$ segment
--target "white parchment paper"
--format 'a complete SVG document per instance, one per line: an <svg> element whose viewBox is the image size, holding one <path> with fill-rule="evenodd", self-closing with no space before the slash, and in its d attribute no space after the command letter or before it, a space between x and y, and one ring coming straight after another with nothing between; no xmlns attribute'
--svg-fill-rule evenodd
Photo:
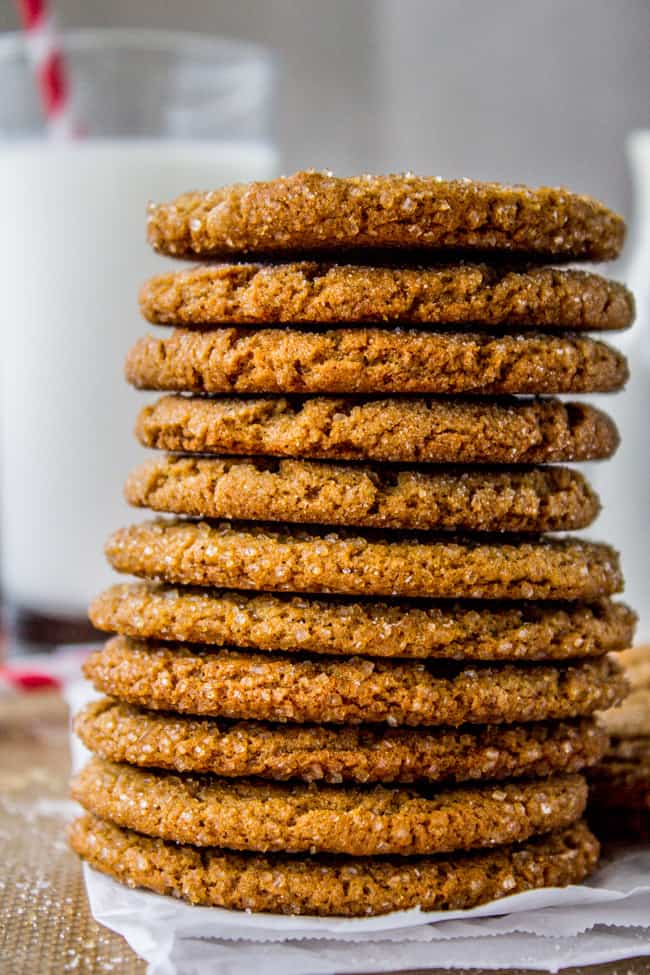
<svg viewBox="0 0 650 975"><path fill-rule="evenodd" d="M625 849L606 861L585 885L539 890L515 895L466 911L424 912L413 910L360 920L267 915L192 906L168 897L128 888L85 866L85 877L91 911L98 922L124 936L135 951L148 962L148 975L322 975L393 971L417 968L523 968L553 972L572 965L598 963L647 954L650 974L650 847ZM94 695L84 684L70 686L67 696L74 711ZM75 767L81 766L87 753L77 740L72 747Z"/></svg>

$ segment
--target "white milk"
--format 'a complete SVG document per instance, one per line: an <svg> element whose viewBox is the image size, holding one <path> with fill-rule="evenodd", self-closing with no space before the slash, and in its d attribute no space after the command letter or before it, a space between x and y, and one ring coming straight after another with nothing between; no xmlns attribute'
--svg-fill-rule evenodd
<svg viewBox="0 0 650 975"><path fill-rule="evenodd" d="M145 242L145 211L148 200L166 200L185 190L213 188L233 181L263 178L274 174L275 154L265 145L190 142L106 141L54 147L35 142L0 146L0 251L2 352L0 356L0 471L1 511L0 544L4 597L14 604L45 614L63 616L84 614L89 599L115 578L104 561L103 544L111 531L141 516L122 501L122 486L128 472L144 455L132 433L137 410L149 399L128 387L123 377L124 357L136 338L150 328L138 315L137 292L144 279L171 264L153 253Z"/></svg>
<svg viewBox="0 0 650 975"><path fill-rule="evenodd" d="M650 643L650 283L650 130L633 133L628 140L627 148L635 183L636 199L635 218L628 250L627 263L622 276L636 298L637 320L628 332L602 336L609 342L617 346L629 357L631 376L624 394L597 398L598 405L613 416L620 430L622 443L613 461L591 466L590 476L602 499L603 511L590 534L606 540L620 550L626 583L624 598L640 614L635 643Z"/></svg>

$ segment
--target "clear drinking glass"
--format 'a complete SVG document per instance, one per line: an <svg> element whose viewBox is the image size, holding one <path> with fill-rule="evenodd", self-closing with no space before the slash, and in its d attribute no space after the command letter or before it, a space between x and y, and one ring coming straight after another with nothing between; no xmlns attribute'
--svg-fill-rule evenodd
<svg viewBox="0 0 650 975"><path fill-rule="evenodd" d="M69 70L73 112L84 137L65 143L48 141L22 35L0 36L0 207L4 228L0 238L0 276L2 300L2 354L0 358L0 546L3 594L11 646L25 648L86 639L89 631L85 616L88 600L112 580L101 551L107 534L134 516L122 499L121 486L128 471L142 456L131 431L142 400L123 381L123 361L128 348L145 329L137 310L137 290L146 277L165 268L165 262L144 243L146 202L168 199L184 191L276 175L276 156L270 140L272 64L266 52L237 41L164 32L110 30L70 32L62 38Z"/></svg>
<svg viewBox="0 0 650 975"><path fill-rule="evenodd" d="M620 550L625 581L625 599L639 614L635 644L650 644L650 575L648 554L650 547L650 444L648 433L648 417L650 413L650 129L632 132L628 138L626 148L633 175L635 203L629 252L620 275L634 295L636 303L636 321L630 330L608 336L607 341L620 349L628 358L631 374L623 396L603 396L596 400L614 419L621 433L621 443L614 463L594 464L590 476L602 499L603 508L593 531L594 536L605 538Z"/></svg>

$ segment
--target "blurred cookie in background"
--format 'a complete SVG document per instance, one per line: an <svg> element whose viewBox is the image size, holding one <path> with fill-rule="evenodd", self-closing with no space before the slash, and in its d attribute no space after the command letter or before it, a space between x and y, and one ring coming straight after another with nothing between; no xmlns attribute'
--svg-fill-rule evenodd
<svg viewBox="0 0 650 975"><path fill-rule="evenodd" d="M624 666L632 691L622 704L603 713L601 718L611 737L610 746L603 760L590 771L590 819L595 830L602 840L612 839L633 842L650 842L650 644L625 650L617 658Z"/></svg>

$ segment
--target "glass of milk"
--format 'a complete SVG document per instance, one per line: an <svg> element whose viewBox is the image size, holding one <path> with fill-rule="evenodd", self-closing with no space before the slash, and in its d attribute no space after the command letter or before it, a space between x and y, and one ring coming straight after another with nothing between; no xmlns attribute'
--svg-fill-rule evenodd
<svg viewBox="0 0 650 975"><path fill-rule="evenodd" d="M648 432L648 419L650 415L650 130L641 130L630 134L626 146L634 180L635 210L628 257L621 276L635 296L637 313L635 323L631 329L618 335L607 336L607 341L622 350L629 359L631 375L624 394L611 398L600 396L598 404L615 419L621 434L621 445L613 462L595 465L589 474L603 501L603 508L592 534L609 541L620 550L626 583L624 597L639 615L636 637L636 644L650 644L650 438Z"/></svg>
<svg viewBox="0 0 650 975"><path fill-rule="evenodd" d="M172 198L180 192L276 175L276 156L269 138L272 63L266 53L244 43L158 31L74 31L64 36L74 114L84 137L65 143L48 141L22 35L0 36L0 206L3 228L0 243L2 353L0 357L0 551L3 599L11 649L27 649L87 639L86 608L91 597L112 581L101 550L108 533L134 517L122 499L122 482L142 456L131 431L142 400L124 383L123 362L128 348L146 328L138 313L137 292L144 279L172 264L153 254L145 243L146 202Z"/></svg>

